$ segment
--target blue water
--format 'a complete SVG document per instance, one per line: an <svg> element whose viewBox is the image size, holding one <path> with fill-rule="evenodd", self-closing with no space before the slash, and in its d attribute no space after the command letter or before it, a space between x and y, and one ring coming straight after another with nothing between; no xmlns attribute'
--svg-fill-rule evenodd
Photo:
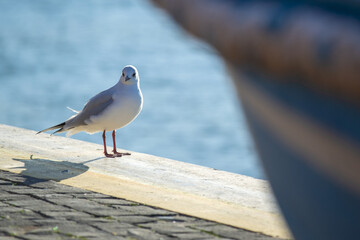
<svg viewBox="0 0 360 240"><path fill-rule="evenodd" d="M263 177L241 108L237 101L233 87L223 61L210 47L188 35L173 22L170 17L147 1L134 0L60 1L26 1L0 0L0 113L0 123L8 124L35 130L40 130L59 123L73 115L65 106L80 110L88 99L97 93L115 84L119 79L123 65L132 64L138 68L144 97L144 107L142 112L132 124L118 131L117 143L119 147L251 176L259 178ZM80 133L72 137L101 144L101 133L91 135Z"/></svg>

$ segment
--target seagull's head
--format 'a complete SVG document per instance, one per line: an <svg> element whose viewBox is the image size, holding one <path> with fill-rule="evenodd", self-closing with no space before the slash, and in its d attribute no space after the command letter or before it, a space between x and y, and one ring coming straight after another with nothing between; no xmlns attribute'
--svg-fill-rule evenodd
<svg viewBox="0 0 360 240"><path fill-rule="evenodd" d="M137 84L139 80L138 72L136 68L135 67L131 65L126 65L128 66L125 66L122 72L122 74L120 80L124 85L130 85Z"/></svg>

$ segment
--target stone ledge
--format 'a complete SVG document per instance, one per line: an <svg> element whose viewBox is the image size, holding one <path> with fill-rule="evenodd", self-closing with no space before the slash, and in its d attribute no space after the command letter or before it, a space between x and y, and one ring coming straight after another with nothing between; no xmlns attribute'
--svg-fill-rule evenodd
<svg viewBox="0 0 360 240"><path fill-rule="evenodd" d="M55 180L68 185L90 190L186 214L282 238L290 238L290 235L276 206L267 182L249 177L150 155L133 152L131 156L113 159L107 159L102 156L102 145L46 134L35 135L35 131L28 130L0 124L0 169L6 170L38 178Z"/></svg>

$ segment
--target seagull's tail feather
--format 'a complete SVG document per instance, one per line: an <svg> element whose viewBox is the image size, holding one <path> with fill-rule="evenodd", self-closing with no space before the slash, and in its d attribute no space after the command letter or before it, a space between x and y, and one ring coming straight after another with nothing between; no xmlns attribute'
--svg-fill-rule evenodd
<svg viewBox="0 0 360 240"><path fill-rule="evenodd" d="M65 124L65 122L64 122L62 123L61 123L57 125L51 127L40 131L38 132L37 133L37 134L48 131L56 129L58 129L58 130L51 134L59 133L57 132L62 132L64 129L63 128Z"/></svg>

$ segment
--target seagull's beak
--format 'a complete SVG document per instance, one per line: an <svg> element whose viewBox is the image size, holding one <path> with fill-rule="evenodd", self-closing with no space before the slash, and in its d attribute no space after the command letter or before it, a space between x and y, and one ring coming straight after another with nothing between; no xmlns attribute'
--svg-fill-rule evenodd
<svg viewBox="0 0 360 240"><path fill-rule="evenodd" d="M126 76L125 79L125 81L127 81L131 79L130 77Z"/></svg>

